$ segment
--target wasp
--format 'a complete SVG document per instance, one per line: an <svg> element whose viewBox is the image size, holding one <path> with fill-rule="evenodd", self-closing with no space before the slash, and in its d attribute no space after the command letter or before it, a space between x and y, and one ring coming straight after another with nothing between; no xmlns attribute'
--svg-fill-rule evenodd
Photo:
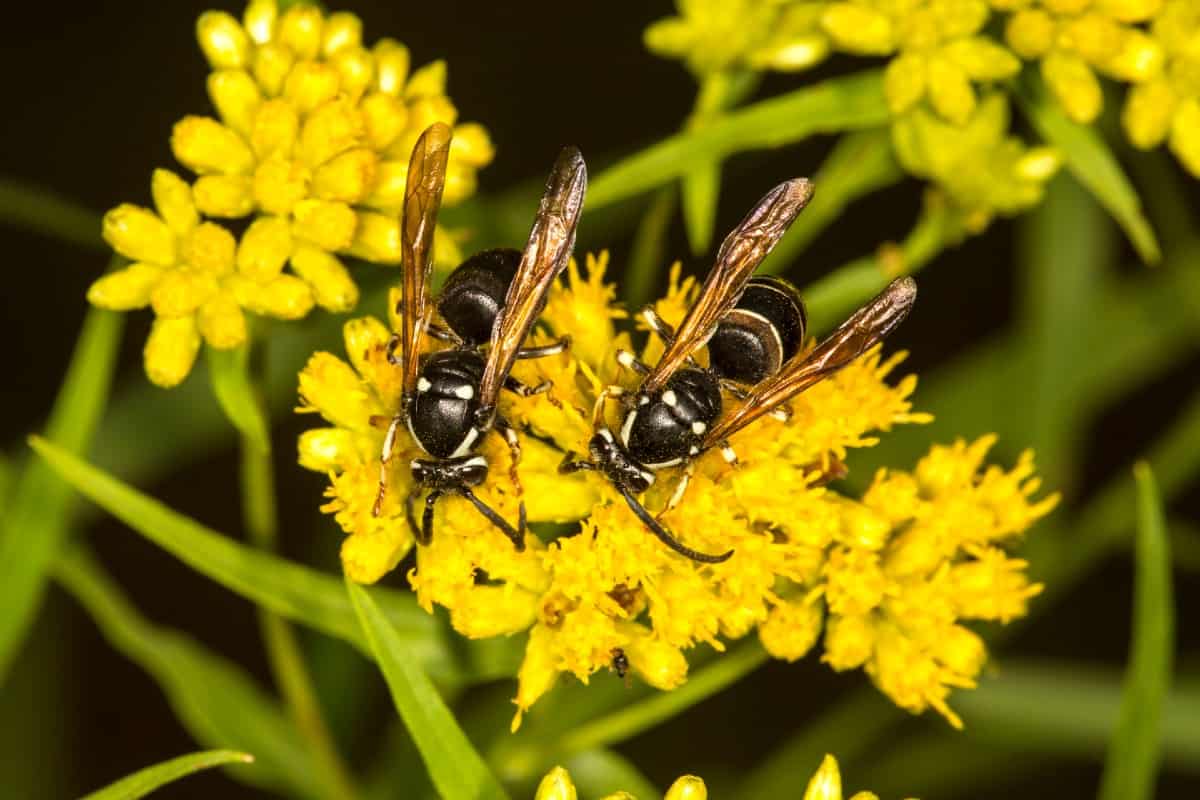
<svg viewBox="0 0 1200 800"><path fill-rule="evenodd" d="M549 389L549 384L528 388L509 374L517 358L535 358L563 350L566 340L540 348L521 347L544 306L548 288L569 262L588 180L583 159L576 147L564 148L553 166L524 251L490 250L468 259L449 276L437 303L429 302L434 230L444 188L451 135L449 127L437 122L419 136L410 161L402 213L401 235L403 274L399 306L400 328L388 344L388 360L404 371L399 411L388 423L381 454L379 486L374 512L378 516L386 490L397 437L404 426L426 457L413 459L410 466L414 486L404 501L407 521L417 543L431 542L435 504L446 494L462 496L520 549L524 550L525 508L521 500L515 527L471 491L487 479L489 464L477 450L493 429L505 436L513 455L513 479L521 449L514 429L496 409L502 388L524 395ZM451 348L420 356L426 334L453 343ZM430 318L436 305L448 327L435 326ZM426 489L423 514L418 526L415 504Z"/></svg>
<svg viewBox="0 0 1200 800"><path fill-rule="evenodd" d="M660 470L681 466L683 471L663 513L675 507L682 499L697 457L718 447L729 464L737 464L728 438L765 414L778 413L790 399L851 363L893 331L908 314L916 298L916 283L910 278L898 278L809 351L801 351L805 322L804 306L790 283L750 277L811 198L813 185L804 178L784 182L767 193L723 242L694 304L675 330L652 313L645 315L653 331L664 341L664 353L652 368L626 352L617 352L618 363L642 376L633 393L615 385L602 390L593 412L593 431L586 460L565 459L560 471L595 470L604 474L645 527L672 550L699 563L721 563L734 553L704 554L683 544L636 498L653 484ZM606 401L614 397L622 399L621 420L616 433L604 423ZM711 365L701 368L692 355L708 344ZM736 407L726 408L722 388L742 401Z"/></svg>

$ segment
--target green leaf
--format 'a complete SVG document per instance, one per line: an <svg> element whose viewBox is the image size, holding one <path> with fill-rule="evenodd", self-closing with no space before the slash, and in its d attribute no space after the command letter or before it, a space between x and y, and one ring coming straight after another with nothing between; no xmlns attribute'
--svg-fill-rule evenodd
<svg viewBox="0 0 1200 800"><path fill-rule="evenodd" d="M228 419L240 433L262 453L270 451L270 438L269 425L260 399L248 374L249 344L229 350L222 350L206 346L206 357L212 389Z"/></svg>
<svg viewBox="0 0 1200 800"><path fill-rule="evenodd" d="M698 163L718 161L731 154L753 149L776 148L795 143L816 134L877 127L885 124L889 117L882 90L882 73L876 69L829 80L744 107L698 129L674 135L604 170L590 184L587 201L588 212L644 192L687 174Z"/></svg>
<svg viewBox="0 0 1200 800"><path fill-rule="evenodd" d="M815 191L808 205L759 268L761 274L780 274L788 272L794 260L834 221L858 198L899 182L905 174L895 159L888 127L882 127L845 134L840 138L813 178Z"/></svg>
<svg viewBox="0 0 1200 800"><path fill-rule="evenodd" d="M101 236L101 219L98 214L58 195L43 187L10 178L0 178L0 220L7 224L97 250L108 250Z"/></svg>
<svg viewBox="0 0 1200 800"><path fill-rule="evenodd" d="M432 780L440 795L451 800L468 800L472 798L506 798L506 793L467 738L429 679L391 623L383 614L366 589L346 579L346 588L365 636L388 685L395 705L419 750Z"/></svg>
<svg viewBox="0 0 1200 800"><path fill-rule="evenodd" d="M1057 148L1067 168L1099 201L1119 223L1143 260L1148 263L1160 261L1161 253L1153 228L1142 212L1141 202L1136 191L1097 129L1071 121L1048 94L1040 78L1032 71L1027 71L1027 78L1018 82L1015 95L1028 119L1044 140Z"/></svg>
<svg viewBox="0 0 1200 800"><path fill-rule="evenodd" d="M355 621L350 604L338 579L272 555L252 549L212 530L128 486L47 441L34 437L30 445L51 467L79 492L185 563L234 592L282 616L347 641L365 651L368 645ZM465 678L441 637L435 619L419 608L410 594L380 590L380 601L410 655L439 680L452 684Z"/></svg>
<svg viewBox="0 0 1200 800"><path fill-rule="evenodd" d="M662 792L628 759L610 749L595 749L580 752L566 759L564 765L571 777L580 797L589 798L608 797L618 792L626 792L639 800L649 800L661 796Z"/></svg>
<svg viewBox="0 0 1200 800"><path fill-rule="evenodd" d="M689 246L692 253L698 255L707 251L711 243L714 229L721 182L721 164L714 161L695 166L683 176L681 187L682 210Z"/></svg>
<svg viewBox="0 0 1200 800"><path fill-rule="evenodd" d="M676 206L677 191L675 185L671 184L662 187L655 192L651 201L637 228L628 264L623 281L623 292L626 303L631 310L639 309L653 299L659 278L667 265L666 251L667 235Z"/></svg>
<svg viewBox="0 0 1200 800"><path fill-rule="evenodd" d="M4 675L38 607L45 585L47 572L67 533L72 504L71 491L45 464L32 459L17 480L13 496L0 521L0 608L5 609L0 616L0 679ZM65 377L59 390L45 433L66 452L81 453L87 450L108 398L123 328L123 316L115 312L93 309L88 312Z"/></svg>
<svg viewBox="0 0 1200 800"><path fill-rule="evenodd" d="M182 756L145 768L87 796L82 800L136 800L171 782L203 770L231 763L251 763L255 759L249 754L228 750L211 750Z"/></svg>
<svg viewBox="0 0 1200 800"><path fill-rule="evenodd" d="M161 687L178 719L199 743L209 746L230 746L256 754L255 764L237 771L236 777L263 788L285 789L306 797L330 796L312 768L305 745L278 705L239 667L178 632L154 626L141 617L108 576L80 548L66 552L55 566L59 581L89 613L111 645L148 672Z"/></svg>
<svg viewBox="0 0 1200 800"><path fill-rule="evenodd" d="M1142 461L1134 469L1138 495L1135 558L1136 567L1133 630L1130 660L1124 681L1119 722L1110 742L1099 794L1100 800L1141 800L1153 797L1155 779L1161 757L1161 718L1171 679L1174 642L1174 608L1169 547L1162 503L1150 466Z"/></svg>

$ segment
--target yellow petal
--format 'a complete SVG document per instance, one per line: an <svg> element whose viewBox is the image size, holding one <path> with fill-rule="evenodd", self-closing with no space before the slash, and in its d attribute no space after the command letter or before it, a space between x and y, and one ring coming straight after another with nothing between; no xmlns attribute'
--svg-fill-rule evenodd
<svg viewBox="0 0 1200 800"><path fill-rule="evenodd" d="M651 636L646 635L633 638L624 648L631 667L638 676L651 686L664 691L674 689L686 682L688 669L688 664L680 649Z"/></svg>
<svg viewBox="0 0 1200 800"><path fill-rule="evenodd" d="M201 341L194 319L190 316L176 318L156 318L143 352L145 370L149 379L155 384L164 388L171 388L182 382L188 375L194 363Z"/></svg>
<svg viewBox="0 0 1200 800"><path fill-rule="evenodd" d="M451 143L450 162L475 167L481 167L490 163L495 155L495 148L486 128L478 123L465 123L455 126Z"/></svg>
<svg viewBox="0 0 1200 800"><path fill-rule="evenodd" d="M895 50L895 33L890 19L881 12L851 2L838 2L830 5L821 16L820 25L840 48L848 52L861 55L887 55Z"/></svg>
<svg viewBox="0 0 1200 800"><path fill-rule="evenodd" d="M299 462L302 467L322 473L344 469L359 458L354 434L349 430L333 427L306 430L299 436L298 451Z"/></svg>
<svg viewBox="0 0 1200 800"><path fill-rule="evenodd" d="M353 243L347 252L369 262L384 264L399 264L401 256L400 224L396 216L361 211L358 215L358 224Z"/></svg>
<svg viewBox="0 0 1200 800"><path fill-rule="evenodd" d="M119 253L135 261L142 261L164 266L171 266L176 260L176 238L165 222L149 210L132 204L123 204L105 213L102 224L102 237Z"/></svg>
<svg viewBox="0 0 1200 800"><path fill-rule="evenodd" d="M320 51L324 19L319 7L308 3L296 3L289 8L279 20L277 40L293 51L300 59L311 59L317 57Z"/></svg>
<svg viewBox="0 0 1200 800"><path fill-rule="evenodd" d="M337 258L322 250L306 245L297 246L291 257L291 265L296 274L312 286L316 303L325 308L336 313L348 311L356 305L358 300L358 288L343 265Z"/></svg>
<svg viewBox="0 0 1200 800"><path fill-rule="evenodd" d="M842 793L841 778L836 759L831 755L827 754L816 772L810 780L803 796L803 800L842 800Z"/></svg>
<svg viewBox="0 0 1200 800"><path fill-rule="evenodd" d="M197 208L203 213L212 217L235 218L249 215L255 207L253 179L247 176L235 175L207 175L199 178L194 185L194 193Z"/></svg>
<svg viewBox="0 0 1200 800"><path fill-rule="evenodd" d="M376 60L376 87L380 92L397 98L404 89L410 66L409 50L402 44L392 39L385 38L379 41L372 50Z"/></svg>
<svg viewBox="0 0 1200 800"><path fill-rule="evenodd" d="M408 81L404 91L405 97L409 99L444 95L446 90L447 68L445 60L436 60L425 65L413 72Z"/></svg>
<svg viewBox="0 0 1200 800"><path fill-rule="evenodd" d="M305 200L296 204L293 210L294 221L292 231L293 235L306 240L325 250L334 251L348 249L354 240L357 221L355 212L346 204L337 202L317 200Z"/></svg>
<svg viewBox="0 0 1200 800"><path fill-rule="evenodd" d="M198 309L197 320L200 333L208 344L217 349L230 349L241 346L247 340L247 327L244 314L231 293L227 292L218 292Z"/></svg>
<svg viewBox="0 0 1200 800"><path fill-rule="evenodd" d="M222 174L248 174L254 169L255 159L248 145L230 128L209 117L188 116L176 124L173 130L171 142L173 151L178 160L199 174L215 173Z"/></svg>
<svg viewBox="0 0 1200 800"><path fill-rule="evenodd" d="M976 106L976 97L966 72L960 67L946 58L934 57L928 61L928 94L932 105L941 116L958 125L963 125L969 120Z"/></svg>
<svg viewBox="0 0 1200 800"><path fill-rule="evenodd" d="M244 67L247 63L250 47L249 39L245 31L234 17L227 13L219 11L209 11L201 14L197 21L196 31L197 39L206 58L214 69L238 69Z"/></svg>
<svg viewBox="0 0 1200 800"><path fill-rule="evenodd" d="M207 78L207 87L209 96L223 122L244 137L249 135L253 125L255 113L262 102L262 96L258 86L250 75L243 70L222 70L211 73Z"/></svg>
<svg viewBox="0 0 1200 800"><path fill-rule="evenodd" d="M311 186L311 193L318 198L356 204L365 198L374 186L378 161L376 154L368 148L356 148L342 153L326 162L315 170Z"/></svg>
<svg viewBox="0 0 1200 800"><path fill-rule="evenodd" d="M145 307L150 301L151 291L163 274L164 268L141 262L135 262L121 270L101 277L90 286L87 293L87 299L93 306L119 311L126 311Z"/></svg>
<svg viewBox="0 0 1200 800"><path fill-rule="evenodd" d="M292 275L283 274L266 283L261 284L236 276L227 281L242 307L256 314L288 320L303 318L312 308L314 303L311 287L302 280Z"/></svg>
<svg viewBox="0 0 1200 800"><path fill-rule="evenodd" d="M217 292L218 288L216 281L212 276L197 270L181 269L168 270L155 285L151 293L151 302L157 315L161 318L168 318L189 316Z"/></svg>
<svg viewBox="0 0 1200 800"><path fill-rule="evenodd" d="M576 800L577 792L568 772L562 766L556 766L544 776L535 793L535 800Z"/></svg>
<svg viewBox="0 0 1200 800"><path fill-rule="evenodd" d="M1141 82L1157 76L1161 73L1166 61L1166 54L1158 41L1142 31L1130 28L1122 38L1121 45L1104 65L1105 71L1117 79L1132 82Z"/></svg>
<svg viewBox="0 0 1200 800"><path fill-rule="evenodd" d="M954 41L942 48L942 55L960 67L974 80L998 80L1014 76L1020 69L1020 61L1007 49L985 36L979 36Z"/></svg>
<svg viewBox="0 0 1200 800"><path fill-rule="evenodd" d="M464 636L474 639L507 636L526 630L536 621L539 596L516 587L479 585L467 590L455 605L451 613L451 623L455 630Z"/></svg>
<svg viewBox="0 0 1200 800"><path fill-rule="evenodd" d="M292 240L289 221L280 217L259 217L247 228L238 246L236 258L238 270L255 282L264 283L272 279L281 272L292 251Z"/></svg>
<svg viewBox="0 0 1200 800"><path fill-rule="evenodd" d="M199 218L193 199L192 190L185 181L173 172L163 169L157 169L153 172L151 190L155 205L160 215L167 225L177 236L185 234L198 224Z"/></svg>

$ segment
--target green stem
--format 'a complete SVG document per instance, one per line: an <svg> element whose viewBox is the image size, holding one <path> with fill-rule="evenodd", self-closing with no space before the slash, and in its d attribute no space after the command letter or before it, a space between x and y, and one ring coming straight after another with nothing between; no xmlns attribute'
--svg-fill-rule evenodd
<svg viewBox="0 0 1200 800"><path fill-rule="evenodd" d="M652 299L666 259L666 235L676 208L676 185L670 184L657 190L636 231L628 267L624 276L624 291L627 304L631 310L637 310Z"/></svg>
<svg viewBox="0 0 1200 800"><path fill-rule="evenodd" d="M11 179L0 179L0 221L14 226L90 248L101 250L107 249L100 235L101 227L100 216L94 212L60 196L43 187Z"/></svg>
<svg viewBox="0 0 1200 800"><path fill-rule="evenodd" d="M287 622L270 611L259 609L258 618L271 671L295 725L309 746L316 768L325 774L329 786L336 788L336 798L348 800L356 796L348 769L341 759L325 721L295 632ZM278 536L278 519L271 453L250 437L243 435L240 439L241 458L240 471L244 523L250 542L264 551L274 551Z"/></svg>

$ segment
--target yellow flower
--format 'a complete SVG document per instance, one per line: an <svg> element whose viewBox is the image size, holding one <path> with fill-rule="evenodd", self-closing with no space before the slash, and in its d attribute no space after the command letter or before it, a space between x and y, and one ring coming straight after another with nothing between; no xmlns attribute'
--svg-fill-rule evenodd
<svg viewBox="0 0 1200 800"><path fill-rule="evenodd" d="M409 74L409 51L395 40L383 39L369 49L363 45L361 20L349 13L324 14L314 5L299 2L281 13L273 0L250 0L241 23L226 12L205 12L197 22L197 38L213 70L208 78L208 92L219 117L187 116L174 127L171 145L178 160L199 175L194 186L199 211L213 217L256 217L238 264L254 275L277 274L285 264L312 286L316 303L333 311L346 311L357 303L358 289L336 252L387 265L400 262L397 210L402 202L408 157L419 133L435 121L454 125L458 112L445 93L446 66L436 61ZM474 193L475 171L493 158L493 148L483 126L470 123L456 126L444 198L451 205ZM458 256L453 247L442 247L439 254L451 262Z"/></svg>
<svg viewBox="0 0 1200 800"><path fill-rule="evenodd" d="M894 121L891 136L899 162L912 174L933 180L960 211L967 231L977 232L985 228L996 214L1011 215L1040 203L1045 182L1055 174L1060 164L1056 151L1048 147L1028 147L1009 134L1009 106L1005 96L997 92L985 97L964 127L949 124L923 108L916 108Z"/></svg>
<svg viewBox="0 0 1200 800"><path fill-rule="evenodd" d="M831 755L826 755L818 769L810 779L801 800L843 800L840 771L836 759ZM544 776L535 794L535 800L576 800L577 792L569 774L563 767L556 767ZM665 793L664 800L705 800L708 796L707 787L701 778L689 774L677 779ZM877 800L877 795L864 791L853 794L848 800ZM607 796L604 800L634 800L633 796L624 791Z"/></svg>
<svg viewBox="0 0 1200 800"><path fill-rule="evenodd" d="M1200 177L1200 5L1190 0L1169 0L1153 22L1149 32L1166 53L1166 68L1157 76L1130 89L1122 119L1127 136L1134 145L1143 149L1157 147L1165 141L1178 159L1195 176Z"/></svg>
<svg viewBox="0 0 1200 800"><path fill-rule="evenodd" d="M1038 0L1018 4L1010 1L996 5L1016 9L1007 22L1006 38L1011 48L1022 58L1039 61L1042 75L1052 93L1069 117L1080 123L1093 122L1102 109L1103 95L1096 71L1125 82L1140 83L1156 78L1165 64L1162 43L1134 24L1148 20L1162 7L1162 0Z"/></svg>
<svg viewBox="0 0 1200 800"><path fill-rule="evenodd" d="M202 339L217 349L230 349L244 344L248 329L243 310L290 320L306 314L313 304L311 290L295 277L283 275L247 276L236 265L241 251L231 232L216 223L201 221L191 188L180 177L166 170L155 170L152 180L152 194L156 211L127 203L110 210L103 219L102 234L115 251L134 262L120 271L102 277L90 286L87 299L95 306L124 311L151 306L157 316L144 351L145 370L155 384L169 388L180 383L191 370Z"/></svg>
<svg viewBox="0 0 1200 800"><path fill-rule="evenodd" d="M768 652L791 661L806 655L824 635L825 659L838 669L862 666L895 702L916 712L930 705L954 719L944 700L950 687L968 685L983 664L984 650L962 620L1007 620L1023 614L1026 600L1038 590L1024 578L1023 565L1001 549L1053 505L1054 500L1030 502L1032 463L1025 457L1011 473L981 467L989 442L934 449L912 473L881 473L862 500L844 497L823 484L839 473L850 450L874 445L878 431L930 419L910 408L915 376L887 383L904 354L883 358L878 348L791 401L788 422L766 417L733 437L741 460L735 470L716 451L700 457L685 501L661 518L689 547L709 552L735 551L723 564L701 564L681 557L652 536L605 479L595 473L557 474L564 453L585 453L596 395L619 376L613 350L630 342L613 324L625 315L603 277L606 255L570 267L566 281L552 287L536 342L571 333L578 344L567 352L518 364L522 381L554 381L551 395L503 398L503 415L538 436L524 436L520 476L533 530L522 553L462 500L452 498L437 506L433 542L420 548L409 581L423 607L445 606L455 629L472 638L528 632L525 657L518 673L516 728L525 712L567 672L584 683L621 653L636 677L664 691L687 681L687 650L703 642L717 650L757 630ZM327 506L346 532L342 564L354 580L372 582L394 567L413 544L401 510L412 479L396 468L380 517L372 515L384 421L396 411L398 371L384 360L387 327L373 319L346 326L351 365L328 354L317 354L300 376L303 409L319 411L332 425L301 436L300 462L330 475ZM507 519L515 519L516 495L508 474L508 450L497 435L483 447L492 473L478 493ZM677 324L697 290L674 269L670 293L655 308L668 323ZM644 499L651 511L665 507L675 476L666 471ZM417 451L407 434L395 462L404 465ZM543 521L571 525L566 534L538 528ZM642 354L653 359L661 347L651 339Z"/></svg>
<svg viewBox="0 0 1200 800"><path fill-rule="evenodd" d="M837 49L861 55L896 55L889 63L885 73L885 94L892 114L902 114L926 97L938 115L958 125L966 124L976 107L976 94L971 82L991 82L1011 77L1019 71L1020 63L1005 47L980 32L988 18L989 10L985 0L844 0L829 5L821 19L821 24Z"/></svg>
<svg viewBox="0 0 1200 800"><path fill-rule="evenodd" d="M680 59L698 76L739 68L762 70L799 71L815 65L826 57L829 51L828 39L817 25L825 3L806 0L678 0L678 15L658 20L647 28L644 35L646 48L661 56Z"/></svg>

